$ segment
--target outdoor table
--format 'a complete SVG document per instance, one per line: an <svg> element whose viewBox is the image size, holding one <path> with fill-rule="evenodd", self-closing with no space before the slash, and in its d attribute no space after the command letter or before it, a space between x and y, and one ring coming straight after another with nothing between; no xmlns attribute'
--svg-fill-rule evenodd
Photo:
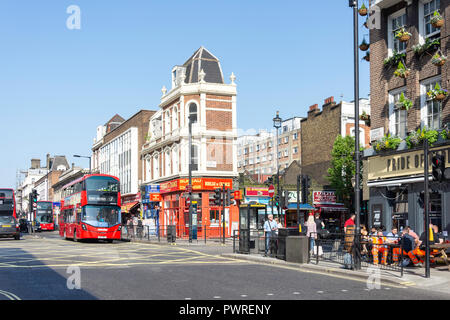
<svg viewBox="0 0 450 320"><path fill-rule="evenodd" d="M448 258L446 252L447 249L450 248L450 243L443 243L439 244L434 244L430 245L430 249L432 249L440 251L440 253L450 272L450 266L448 262Z"/></svg>

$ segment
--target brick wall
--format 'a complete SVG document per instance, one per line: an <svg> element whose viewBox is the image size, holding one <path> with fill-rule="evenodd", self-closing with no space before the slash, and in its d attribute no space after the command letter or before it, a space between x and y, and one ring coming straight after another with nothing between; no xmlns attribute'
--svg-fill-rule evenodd
<svg viewBox="0 0 450 320"><path fill-rule="evenodd" d="M327 171L330 166L331 160L331 153L335 139L341 132L341 116L342 108L341 104L331 104L324 105L323 111L321 113L317 105L312 106L308 113L308 117L301 122L301 159L302 173L310 176L314 185L325 186L329 185L328 179L326 179Z"/></svg>
<svg viewBox="0 0 450 320"><path fill-rule="evenodd" d="M440 75L442 76L442 88L449 89L448 74L450 65L448 61L443 67L437 67L431 64L431 55L425 54L420 58L414 53L413 48L419 41L419 7L420 3L418 0L414 0L410 6L403 1L390 8L383 9L381 13L381 29L376 29L370 30L370 38L371 42L370 49L371 59L370 66L371 106L371 125L373 129L384 127L385 133L389 131L389 91L406 86L406 97L412 100L414 104L413 108L408 111L408 131L416 130L420 126L421 120L421 115L420 82L429 78ZM411 75L406 79L401 79L394 76L394 72L397 66L387 67L383 66L383 61L388 55L388 16L406 7L407 21L406 23L408 32L413 35L407 44L406 55L406 67L411 69ZM441 0L441 13L445 19L445 24L441 30L441 50L444 55L447 55L448 37L450 30L450 0ZM450 112L447 99L443 104L443 123L450 122Z"/></svg>

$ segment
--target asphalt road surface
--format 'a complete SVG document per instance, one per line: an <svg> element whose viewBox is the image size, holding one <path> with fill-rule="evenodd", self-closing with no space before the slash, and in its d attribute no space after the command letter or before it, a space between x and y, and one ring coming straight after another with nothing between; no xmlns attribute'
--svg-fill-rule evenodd
<svg viewBox="0 0 450 320"><path fill-rule="evenodd" d="M356 300L381 299L386 300L398 299L405 300L431 300L450 299L447 295L407 287L383 286L379 289L370 290L365 282L302 271L287 267L264 265L222 257L211 249L203 250L199 248L116 241L112 244L97 242L75 242L62 239L55 233L50 233L41 238L27 236L20 241L0 239L0 300L184 300L331 300L335 299Z"/></svg>

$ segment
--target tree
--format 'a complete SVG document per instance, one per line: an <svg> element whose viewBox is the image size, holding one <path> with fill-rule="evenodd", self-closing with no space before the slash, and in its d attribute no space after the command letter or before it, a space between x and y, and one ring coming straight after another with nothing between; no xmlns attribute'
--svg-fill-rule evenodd
<svg viewBox="0 0 450 320"><path fill-rule="evenodd" d="M342 137L340 134L335 140L331 155L332 155L331 166L328 170L328 175L327 179L329 180L331 185L336 191L337 198L345 204L347 208L353 208L354 188L352 185L352 179L355 175L356 169L356 165L354 157L355 145L355 138L350 136ZM361 173L362 171L362 165L361 167Z"/></svg>

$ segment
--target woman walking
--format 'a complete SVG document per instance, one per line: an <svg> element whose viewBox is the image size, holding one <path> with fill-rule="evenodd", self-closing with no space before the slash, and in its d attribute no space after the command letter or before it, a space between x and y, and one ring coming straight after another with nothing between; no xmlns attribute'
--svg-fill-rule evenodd
<svg viewBox="0 0 450 320"><path fill-rule="evenodd" d="M317 232L316 223L313 215L311 214L310 214L306 223L307 231L306 236L309 237L310 241L310 250L313 253L315 241L313 240L317 238Z"/></svg>

